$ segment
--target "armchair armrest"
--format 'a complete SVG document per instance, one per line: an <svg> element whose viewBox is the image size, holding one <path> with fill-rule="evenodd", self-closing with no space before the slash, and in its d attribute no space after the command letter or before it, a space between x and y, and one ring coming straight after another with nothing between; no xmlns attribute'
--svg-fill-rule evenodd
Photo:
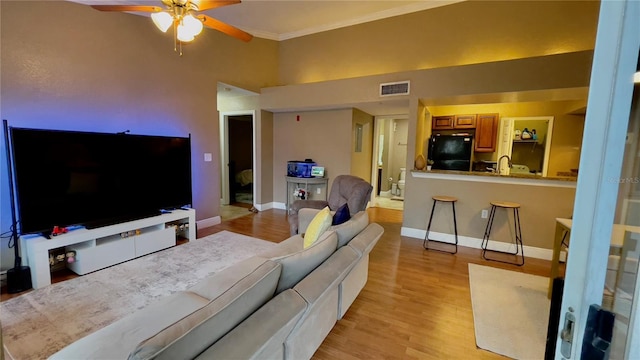
<svg viewBox="0 0 640 360"><path fill-rule="evenodd" d="M328 206L328 202L323 200L297 200L293 202L291 206L290 213L298 213L299 210L303 208L307 208L318 209L320 210L327 206Z"/></svg>
<svg viewBox="0 0 640 360"><path fill-rule="evenodd" d="M298 216L299 210L307 208L320 210L327 206L328 206L328 202L323 200L295 200L291 205L288 215L288 220L290 227L290 234L294 235L298 233Z"/></svg>

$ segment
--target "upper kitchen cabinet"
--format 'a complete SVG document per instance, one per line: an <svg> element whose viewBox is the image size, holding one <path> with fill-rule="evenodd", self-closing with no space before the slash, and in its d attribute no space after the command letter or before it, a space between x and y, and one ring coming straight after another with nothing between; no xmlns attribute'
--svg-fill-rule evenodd
<svg viewBox="0 0 640 360"><path fill-rule="evenodd" d="M432 121L432 129L435 130L467 129L472 129L476 128L476 114L471 114L469 115L453 115L437 116L433 116Z"/></svg>
<svg viewBox="0 0 640 360"><path fill-rule="evenodd" d="M454 129L472 129L476 128L476 119L477 115L475 114L471 114L469 115L456 115L454 119Z"/></svg>
<svg viewBox="0 0 640 360"><path fill-rule="evenodd" d="M432 119L432 129L435 130L443 130L452 129L454 128L454 124L455 116L453 115L447 115L445 116L433 116Z"/></svg>
<svg viewBox="0 0 640 360"><path fill-rule="evenodd" d="M478 114L475 120L476 128L475 136L474 151L479 152L494 152L496 149L499 120L499 114L495 113L490 114Z"/></svg>

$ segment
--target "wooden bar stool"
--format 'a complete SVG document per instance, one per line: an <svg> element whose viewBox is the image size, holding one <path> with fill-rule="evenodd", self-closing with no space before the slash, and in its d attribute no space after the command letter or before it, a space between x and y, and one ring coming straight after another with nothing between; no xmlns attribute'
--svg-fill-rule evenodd
<svg viewBox="0 0 640 360"><path fill-rule="evenodd" d="M450 253L453 254L457 253L458 247L458 240L457 225L455 209L455 204L458 199L454 197L448 196L432 196L433 203L431 212L424 241L422 246L427 250L432 250ZM455 239L455 243L444 241L429 239L429 234L435 208L438 202L452 203L453 218ZM442 250L434 248L429 248L429 241L436 242L455 246L455 251L450 251Z"/></svg>
<svg viewBox="0 0 640 360"><path fill-rule="evenodd" d="M487 224L481 245L482 250L482 257L486 260L501 262L520 266L524 265L524 256L519 214L520 203L502 201L493 201L489 203L492 205ZM488 244L492 226L495 216L496 208L513 209L515 241L516 248L515 252L504 251L488 249ZM487 252L499 253L513 255L516 257L516 261L512 262L489 258L486 255ZM521 258L521 262L517 262L518 254Z"/></svg>

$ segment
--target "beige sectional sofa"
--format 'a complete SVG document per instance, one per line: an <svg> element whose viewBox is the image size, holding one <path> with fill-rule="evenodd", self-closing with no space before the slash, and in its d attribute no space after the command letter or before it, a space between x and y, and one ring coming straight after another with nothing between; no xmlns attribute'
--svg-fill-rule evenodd
<svg viewBox="0 0 640 360"><path fill-rule="evenodd" d="M266 252L229 267L203 280L185 291L175 293L71 344L50 357L54 359L257 359L308 359L312 356L337 321L344 315L366 283L367 278L369 253L383 234L381 225L370 223L365 211L354 216L346 223L330 228L310 247L303 249L303 237L299 235L292 236Z"/></svg>

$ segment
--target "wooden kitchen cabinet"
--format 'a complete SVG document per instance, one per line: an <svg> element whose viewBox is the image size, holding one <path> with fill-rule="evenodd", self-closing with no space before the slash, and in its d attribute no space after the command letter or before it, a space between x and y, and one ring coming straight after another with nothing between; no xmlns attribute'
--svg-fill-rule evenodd
<svg viewBox="0 0 640 360"><path fill-rule="evenodd" d="M433 116L432 119L432 129L437 130L442 130L453 129L454 127L454 122L455 116L453 115L448 115L446 116Z"/></svg>
<svg viewBox="0 0 640 360"><path fill-rule="evenodd" d="M471 129L476 128L476 123L477 115L475 114L469 114L467 115L455 115L454 124L453 123L454 129Z"/></svg>
<svg viewBox="0 0 640 360"><path fill-rule="evenodd" d="M494 152L496 149L499 119L499 114L495 113L493 114L478 114L476 120L476 129L475 136L474 151L479 152Z"/></svg>

